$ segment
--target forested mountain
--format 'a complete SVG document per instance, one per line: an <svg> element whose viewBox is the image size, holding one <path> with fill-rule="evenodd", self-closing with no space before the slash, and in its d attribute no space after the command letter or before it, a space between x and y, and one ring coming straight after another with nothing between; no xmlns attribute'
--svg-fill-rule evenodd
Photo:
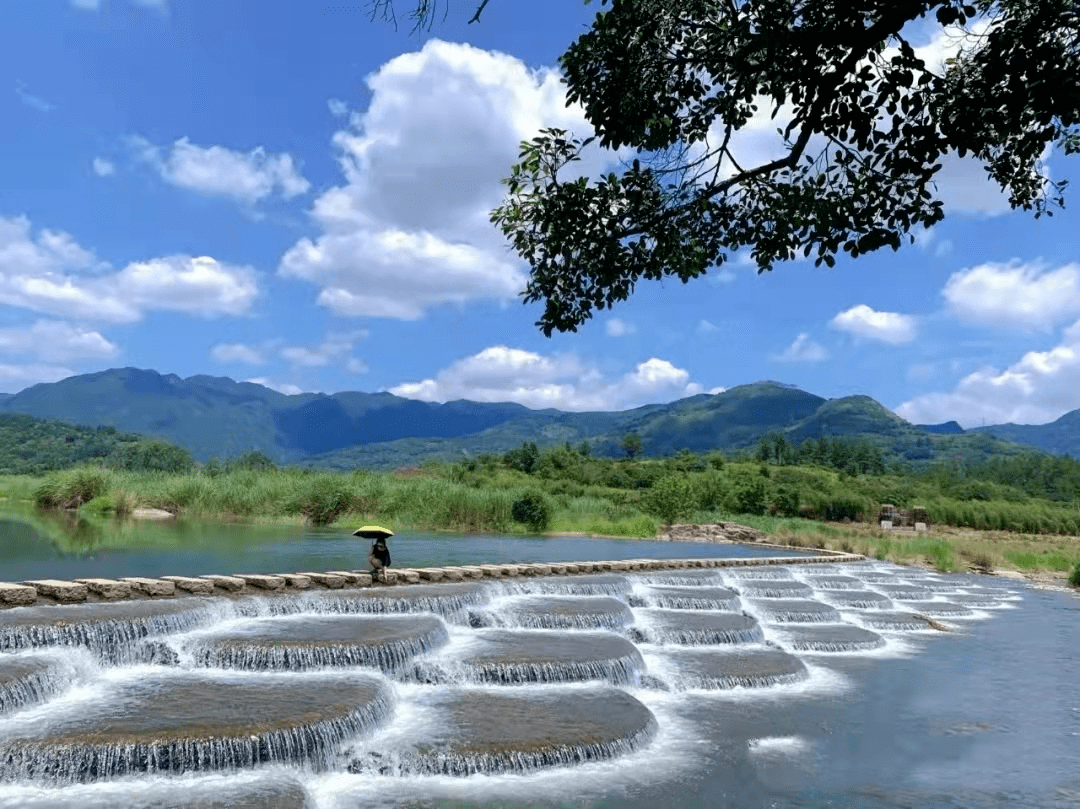
<svg viewBox="0 0 1080 809"><path fill-rule="evenodd" d="M584 413L529 409L515 403L483 403L464 400L439 404L406 399L388 393L282 394L268 388L223 377L163 375L151 370L123 368L38 385L0 399L0 413L18 413L90 427L104 426L169 441L191 452L197 460L234 458L244 453L261 452L278 463L300 463L338 468L411 466L433 456L448 459L507 451L528 440L543 444L588 442L596 455L622 455L622 438L629 432L641 437L643 455L668 455L685 448L696 452L750 450L767 434L781 434L793 444L817 437L864 437L879 448L887 460L924 464L940 458L965 463L1016 454L1019 442L1051 452L1080 455L1080 410L1066 415L1052 424L1039 426L1003 425L964 431L954 421L939 425L911 425L866 395L828 399L771 380L739 386L715 395L701 394L663 405L649 405L625 411Z"/></svg>

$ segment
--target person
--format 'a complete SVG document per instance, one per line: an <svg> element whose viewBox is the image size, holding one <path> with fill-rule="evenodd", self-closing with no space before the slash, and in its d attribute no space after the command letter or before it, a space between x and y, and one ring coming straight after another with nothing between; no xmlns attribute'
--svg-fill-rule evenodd
<svg viewBox="0 0 1080 809"><path fill-rule="evenodd" d="M369 565L371 566L373 579L378 580L384 578L383 572L391 563L391 559L385 537L378 537L373 544L368 557Z"/></svg>

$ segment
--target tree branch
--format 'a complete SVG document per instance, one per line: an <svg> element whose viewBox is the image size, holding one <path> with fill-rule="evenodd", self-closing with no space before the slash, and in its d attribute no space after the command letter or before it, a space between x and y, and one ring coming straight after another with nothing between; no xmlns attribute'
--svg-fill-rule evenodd
<svg viewBox="0 0 1080 809"><path fill-rule="evenodd" d="M489 0L482 0L482 1L476 10L474 16L467 22L470 24L480 21L480 17Z"/></svg>

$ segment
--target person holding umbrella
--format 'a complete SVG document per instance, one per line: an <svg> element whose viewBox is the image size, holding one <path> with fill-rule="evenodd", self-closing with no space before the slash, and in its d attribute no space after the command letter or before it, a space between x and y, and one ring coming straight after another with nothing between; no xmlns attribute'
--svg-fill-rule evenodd
<svg viewBox="0 0 1080 809"><path fill-rule="evenodd" d="M363 526L352 533L352 535L374 540L368 556L369 565L372 571L373 580L385 580L384 570L391 565L391 558L386 541L388 537L393 536L393 532L380 526Z"/></svg>

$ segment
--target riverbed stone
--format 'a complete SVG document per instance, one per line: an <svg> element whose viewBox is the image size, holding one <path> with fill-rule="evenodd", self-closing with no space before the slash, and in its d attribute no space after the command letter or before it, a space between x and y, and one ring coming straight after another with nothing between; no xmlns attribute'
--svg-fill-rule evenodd
<svg viewBox="0 0 1080 809"><path fill-rule="evenodd" d="M370 574L356 571L347 571L336 570L328 572L332 575L337 576L342 578L346 587L364 587L372 585L372 578Z"/></svg>
<svg viewBox="0 0 1080 809"><path fill-rule="evenodd" d="M283 590L286 585L285 579L277 576L258 574L234 574L233 578L239 579L247 585L260 589L271 591Z"/></svg>
<svg viewBox="0 0 1080 809"><path fill-rule="evenodd" d="M92 578L82 578L74 580L78 583L86 585L89 591L105 599L118 599L129 598L131 595L131 585L126 582L108 579Z"/></svg>
<svg viewBox="0 0 1080 809"><path fill-rule="evenodd" d="M23 583L35 588L39 594L63 603L81 602L86 600L89 592L87 585L69 581L47 579L45 580L32 580Z"/></svg>
<svg viewBox="0 0 1080 809"><path fill-rule="evenodd" d="M213 592L214 587L214 583L204 578L199 578L179 576L164 576L161 580L173 583L177 589L183 590L190 593L208 594Z"/></svg>
<svg viewBox="0 0 1080 809"><path fill-rule="evenodd" d="M312 572L304 572L296 575L302 576L323 587L330 589L341 589L345 584L345 579L340 576L328 573Z"/></svg>
<svg viewBox="0 0 1080 809"><path fill-rule="evenodd" d="M37 600L38 592L36 588L32 586L4 582L0 584L0 602L7 605L16 606L32 604Z"/></svg>
<svg viewBox="0 0 1080 809"><path fill-rule="evenodd" d="M305 575L292 573L285 573L281 574L274 574L278 577L282 578L285 582L286 586L295 589L309 589L311 585L311 578Z"/></svg>
<svg viewBox="0 0 1080 809"><path fill-rule="evenodd" d="M171 596L175 594L176 586L175 582L158 579L139 577L125 577L120 580L130 585L132 591L145 595L152 596Z"/></svg>
<svg viewBox="0 0 1080 809"><path fill-rule="evenodd" d="M238 577L221 575L207 575L200 577L212 583L214 587L219 588L227 592L240 592L246 589L246 584L244 580Z"/></svg>

